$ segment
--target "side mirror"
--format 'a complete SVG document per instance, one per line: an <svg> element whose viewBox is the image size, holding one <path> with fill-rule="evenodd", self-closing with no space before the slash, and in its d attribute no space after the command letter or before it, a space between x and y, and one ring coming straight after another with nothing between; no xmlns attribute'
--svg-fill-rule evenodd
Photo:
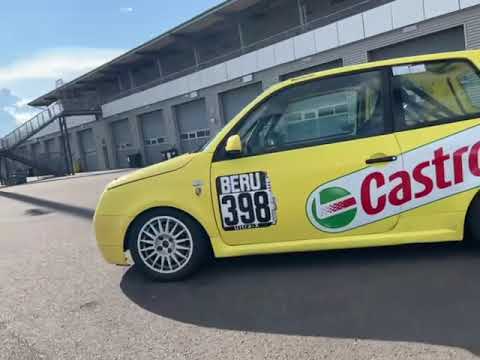
<svg viewBox="0 0 480 360"><path fill-rule="evenodd" d="M237 134L238 135L233 135L228 138L225 148L225 151L229 154L240 154L242 151L242 144L240 136Z"/></svg>

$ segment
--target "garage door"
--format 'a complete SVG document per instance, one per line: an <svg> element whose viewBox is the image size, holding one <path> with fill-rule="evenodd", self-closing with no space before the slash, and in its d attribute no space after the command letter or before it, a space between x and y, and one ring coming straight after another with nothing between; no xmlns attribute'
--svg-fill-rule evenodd
<svg viewBox="0 0 480 360"><path fill-rule="evenodd" d="M256 84L249 85L220 94L221 102L222 106L224 123L227 123L235 117L240 111L260 94L263 90L262 83L254 83Z"/></svg>
<svg viewBox="0 0 480 360"><path fill-rule="evenodd" d="M381 60L399 57L427 54L455 51L465 50L465 39L463 27L458 27L421 37L420 37L393 45L377 49L369 52L369 60L372 61Z"/></svg>
<svg viewBox="0 0 480 360"><path fill-rule="evenodd" d="M59 172L63 171L64 167L64 161L62 152L60 150L60 145L56 138L45 140L46 159L48 162L50 168L55 170Z"/></svg>
<svg viewBox="0 0 480 360"><path fill-rule="evenodd" d="M160 162L164 160L162 152L168 150L172 147L168 140L166 125L162 109L160 110L140 115L140 120L144 145L147 164L152 164Z"/></svg>
<svg viewBox="0 0 480 360"><path fill-rule="evenodd" d="M128 155L132 154L133 142L129 124L128 119L124 119L112 123L111 126L114 145L115 148L116 164L118 168L125 168L129 167L128 159Z"/></svg>
<svg viewBox="0 0 480 360"><path fill-rule="evenodd" d="M82 131L78 133L79 138L79 142L81 154L81 167L83 171L94 171L98 170L98 164L96 146L93 131L92 129L87 129Z"/></svg>
<svg viewBox="0 0 480 360"><path fill-rule="evenodd" d="M52 162L59 153L57 145L55 142L55 139L49 139L45 141L45 148L47 156L47 159Z"/></svg>
<svg viewBox="0 0 480 360"><path fill-rule="evenodd" d="M42 144L40 141L36 141L38 142L33 143L31 148L32 150L32 156L33 160L39 164L44 166L48 164L48 160L46 151L42 151ZM34 169L34 174L38 176L44 175L48 175L47 174L37 169Z"/></svg>
<svg viewBox="0 0 480 360"><path fill-rule="evenodd" d="M317 65L296 71L281 75L279 80L284 81L293 78L313 73L317 72L331 69L341 67L343 66L343 61L342 59L338 59L333 61Z"/></svg>
<svg viewBox="0 0 480 360"><path fill-rule="evenodd" d="M205 101L202 99L176 106L175 108L176 120L177 120L180 134L180 140L183 152L192 152L197 150L207 142L210 137L210 132L206 108Z"/></svg>
<svg viewBox="0 0 480 360"><path fill-rule="evenodd" d="M19 147L17 151L19 155L23 157L32 159L32 155L30 152L26 145ZM27 170L29 167L26 165L22 163L16 162L16 164L15 165L17 169L22 170Z"/></svg>
<svg viewBox="0 0 480 360"><path fill-rule="evenodd" d="M43 156L45 155L41 153L41 144L40 142L36 142L32 144L31 148L32 154L32 158L36 160L37 161L41 160Z"/></svg>

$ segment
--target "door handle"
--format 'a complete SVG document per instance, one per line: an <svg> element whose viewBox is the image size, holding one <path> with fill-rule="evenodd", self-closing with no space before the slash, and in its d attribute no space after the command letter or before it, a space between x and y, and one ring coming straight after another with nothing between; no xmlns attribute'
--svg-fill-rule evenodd
<svg viewBox="0 0 480 360"><path fill-rule="evenodd" d="M395 161L399 158L396 156L382 156L384 157L371 158L366 160L365 163L368 164L373 164L391 162Z"/></svg>

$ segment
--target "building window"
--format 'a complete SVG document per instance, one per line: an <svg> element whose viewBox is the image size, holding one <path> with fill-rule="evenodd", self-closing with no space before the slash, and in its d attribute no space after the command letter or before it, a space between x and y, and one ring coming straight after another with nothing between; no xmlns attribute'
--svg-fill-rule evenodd
<svg viewBox="0 0 480 360"><path fill-rule="evenodd" d="M132 147L132 144L128 143L121 143L123 144L119 144L116 146L117 150L124 150L128 148Z"/></svg>
<svg viewBox="0 0 480 360"><path fill-rule="evenodd" d="M307 147L322 144L333 143L383 134L385 130L386 121L388 117L384 115L384 95L383 70L372 71L313 80L309 82L293 85L274 94L243 119L238 132L245 146L245 155L255 155L295 148Z"/></svg>
<svg viewBox="0 0 480 360"><path fill-rule="evenodd" d="M209 129L199 129L201 130L197 130L189 132L183 133L180 135L180 139L183 141L193 140L198 139L209 138L211 133Z"/></svg>
<svg viewBox="0 0 480 360"><path fill-rule="evenodd" d="M145 145L149 146L154 145L158 145L162 144L166 142L166 139L162 137L155 137L153 138L149 138L144 140Z"/></svg>

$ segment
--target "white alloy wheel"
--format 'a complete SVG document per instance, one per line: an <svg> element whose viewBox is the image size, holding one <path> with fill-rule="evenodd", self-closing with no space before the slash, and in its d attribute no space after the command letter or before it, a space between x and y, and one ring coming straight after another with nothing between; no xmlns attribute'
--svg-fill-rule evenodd
<svg viewBox="0 0 480 360"><path fill-rule="evenodd" d="M158 216L148 220L139 231L137 241L138 254L145 265L152 270L161 274L173 274L184 268L189 262L192 256L194 248L191 233L186 225L178 219L170 216Z"/></svg>

